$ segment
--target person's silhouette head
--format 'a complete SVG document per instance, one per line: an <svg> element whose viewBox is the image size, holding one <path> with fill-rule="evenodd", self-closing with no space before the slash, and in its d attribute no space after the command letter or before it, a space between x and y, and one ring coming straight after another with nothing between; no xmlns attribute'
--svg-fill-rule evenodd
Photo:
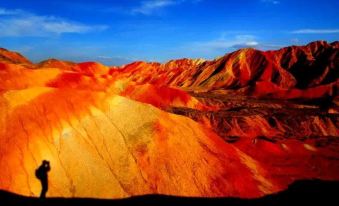
<svg viewBox="0 0 339 206"><path fill-rule="evenodd" d="M42 162L42 166L44 167L48 167L50 163L48 162L50 161L44 160Z"/></svg>

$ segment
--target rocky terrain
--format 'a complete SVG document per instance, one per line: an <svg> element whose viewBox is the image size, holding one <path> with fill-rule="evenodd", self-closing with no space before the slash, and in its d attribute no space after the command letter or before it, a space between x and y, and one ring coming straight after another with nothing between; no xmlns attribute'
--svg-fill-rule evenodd
<svg viewBox="0 0 339 206"><path fill-rule="evenodd" d="M293 46L274 51L260 51L253 49L242 49L211 61L184 59L161 63L137 62L119 67L110 67L94 62L77 63L51 59L35 64L19 54L5 49L0 49L0 169L0 189L27 196L38 196L41 188L33 173L44 158L51 162L48 197L65 197L118 198L150 194L203 197L260 197L284 190L296 180L317 179L332 181L339 180L339 100L338 96L339 76L339 43L319 41L303 46Z"/></svg>

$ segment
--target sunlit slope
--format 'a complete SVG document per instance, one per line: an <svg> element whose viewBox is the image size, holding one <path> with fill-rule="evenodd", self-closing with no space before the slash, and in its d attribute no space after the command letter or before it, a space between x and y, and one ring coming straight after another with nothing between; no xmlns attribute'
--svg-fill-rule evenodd
<svg viewBox="0 0 339 206"><path fill-rule="evenodd" d="M268 177L267 172L255 161L231 145L226 143L218 136L188 118L166 113L151 106L140 103L118 96L96 92L54 89L48 88L32 88L27 90L17 91L9 91L2 94L1 107L0 147L1 155L0 188L6 190L26 195L38 195L40 191L40 184L34 175L34 171L43 159L50 159L52 168L49 178L50 189L47 195L54 196L98 197L115 198L143 194L165 194L185 196L230 196L253 197L273 192L277 189Z"/></svg>
<svg viewBox="0 0 339 206"><path fill-rule="evenodd" d="M167 108L171 106L180 106L201 109L207 108L201 103L186 92L182 90L168 87L163 85L146 84L140 85L135 82L124 79L117 79L109 74L108 67L95 63L90 63L72 64L72 67L68 67L67 65L72 63L65 63L61 61L53 60L49 60L42 64L50 66L38 69L34 69L25 65L22 65L0 62L0 90L12 90L25 89L33 87L46 87L67 89L86 90L119 94L141 102L148 103L160 108Z"/></svg>

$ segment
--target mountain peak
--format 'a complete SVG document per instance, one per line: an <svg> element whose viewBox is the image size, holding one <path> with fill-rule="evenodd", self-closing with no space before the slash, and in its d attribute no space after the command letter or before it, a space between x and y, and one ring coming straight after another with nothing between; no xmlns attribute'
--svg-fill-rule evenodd
<svg viewBox="0 0 339 206"><path fill-rule="evenodd" d="M335 41L331 43L331 46L335 48L339 48L339 41Z"/></svg>
<svg viewBox="0 0 339 206"><path fill-rule="evenodd" d="M0 48L0 61L2 62L18 64L31 64L33 63L19 53L18 52L10 51L4 48Z"/></svg>

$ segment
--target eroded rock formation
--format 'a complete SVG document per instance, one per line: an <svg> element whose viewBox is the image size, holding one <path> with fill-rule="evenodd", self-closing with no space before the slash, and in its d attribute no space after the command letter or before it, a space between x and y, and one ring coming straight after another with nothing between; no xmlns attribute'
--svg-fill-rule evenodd
<svg viewBox="0 0 339 206"><path fill-rule="evenodd" d="M0 50L0 189L26 195L38 196L41 187L33 172L44 158L51 162L48 196L114 198L146 194L161 194L183 196L257 197L283 190L291 183L299 179L319 178L326 180L339 180L339 149L338 70L339 62L338 43L314 42L305 46L284 48L280 50L263 52L252 49L243 49L212 61L183 59L171 61L165 64L138 62L120 67L108 67L98 63L86 62L81 64L53 59L35 65L19 54L4 49Z"/></svg>

